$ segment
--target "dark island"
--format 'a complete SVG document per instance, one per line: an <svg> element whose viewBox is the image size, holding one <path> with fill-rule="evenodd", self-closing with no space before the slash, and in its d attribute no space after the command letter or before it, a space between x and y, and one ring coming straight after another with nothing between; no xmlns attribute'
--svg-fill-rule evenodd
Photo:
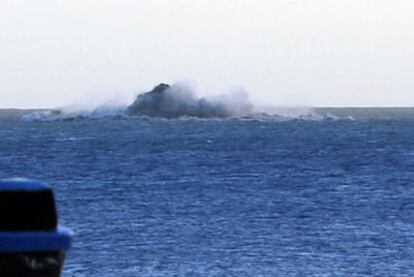
<svg viewBox="0 0 414 277"><path fill-rule="evenodd" d="M238 104L228 103L222 101L216 101L208 100L205 98L197 98L190 92L178 86L171 86L165 83L161 83L148 92L138 95L135 101L128 107L126 111L128 115L141 115L153 117L172 118L183 117L183 116L203 118L210 118L215 117L220 118L233 116L246 115L250 114L252 109L252 105L246 101L240 104L238 100L233 102Z"/></svg>

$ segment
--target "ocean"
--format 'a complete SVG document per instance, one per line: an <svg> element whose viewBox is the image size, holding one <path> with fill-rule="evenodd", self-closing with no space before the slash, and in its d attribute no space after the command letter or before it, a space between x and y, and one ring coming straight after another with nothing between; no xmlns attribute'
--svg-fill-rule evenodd
<svg viewBox="0 0 414 277"><path fill-rule="evenodd" d="M74 244L67 256L63 276L89 277L116 276L120 277L139 276L414 276L414 109L366 109L314 109L311 115L291 117L269 116L211 119L182 118L169 120L145 117L101 116L40 117L27 115L34 111L0 110L0 178L23 177L40 180L50 185L55 191L61 224L72 229L75 234Z"/></svg>

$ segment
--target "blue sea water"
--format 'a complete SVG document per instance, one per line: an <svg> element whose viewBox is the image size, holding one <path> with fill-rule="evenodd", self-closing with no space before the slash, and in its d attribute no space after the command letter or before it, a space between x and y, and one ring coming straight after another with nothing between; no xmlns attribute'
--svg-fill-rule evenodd
<svg viewBox="0 0 414 277"><path fill-rule="evenodd" d="M6 116L0 117L0 178L23 177L41 180L52 186L56 195L61 224L69 227L76 233L73 249L68 253L63 276L345 276L414 276L414 118L382 117L359 118L357 113L349 120L256 120L252 119L168 120L141 118L110 118L39 122L22 120Z"/></svg>

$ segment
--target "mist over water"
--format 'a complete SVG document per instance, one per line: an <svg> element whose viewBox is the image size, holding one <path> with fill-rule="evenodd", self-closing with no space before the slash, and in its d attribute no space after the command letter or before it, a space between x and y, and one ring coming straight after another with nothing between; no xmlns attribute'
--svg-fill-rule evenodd
<svg viewBox="0 0 414 277"><path fill-rule="evenodd" d="M49 110L19 112L21 119L25 121L67 121L91 119L133 119L131 118L192 120L199 119L227 119L250 120L274 120L278 121L293 120L308 120L312 121L329 120L397 120L405 119L412 120L414 116L414 109L410 108L323 108L300 106L271 106L255 105L251 95L242 88L234 89L222 94L211 96L200 96L195 88L190 84L181 82L172 85L160 84L150 91L140 93L136 95L116 94L97 94L86 97L76 103L67 106Z"/></svg>
<svg viewBox="0 0 414 277"><path fill-rule="evenodd" d="M152 90L148 92L143 92L133 97L128 97L124 95L97 94L87 97L76 103L67 106L45 111L35 112L24 115L21 119L29 121L43 121L112 118L147 117L154 118L169 119L178 118L182 119L191 118L197 119L220 118L236 118L253 119L263 118L319 120L326 118L334 119L333 116L320 115L311 107L293 107L257 106L252 103L250 95L242 88L233 89L225 93L211 96L199 96L197 91L191 84L180 82L172 85L162 84L157 86Z"/></svg>

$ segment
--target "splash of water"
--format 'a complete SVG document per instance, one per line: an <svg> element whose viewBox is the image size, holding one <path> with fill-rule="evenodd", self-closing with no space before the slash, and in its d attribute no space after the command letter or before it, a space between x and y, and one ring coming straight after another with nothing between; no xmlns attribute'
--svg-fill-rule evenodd
<svg viewBox="0 0 414 277"><path fill-rule="evenodd" d="M181 83L172 85L164 84L160 84L150 91L137 95L136 99L130 105L114 101L108 101L97 106L77 105L73 105L63 108L33 113L23 116L23 120L30 121L69 121L83 119L116 118L142 117L153 118L170 119L177 118L181 119L190 118L196 119L217 118L232 118L262 120L313 120L338 119L333 116L318 113L315 109L306 107L258 107L251 104L249 96L242 88L223 95L212 97L198 97L194 89L187 85Z"/></svg>
<svg viewBox="0 0 414 277"><path fill-rule="evenodd" d="M176 118L184 116L203 118L210 118L219 117L217 118L236 116L246 116L251 114L253 107L249 101L247 93L240 91L235 92L230 95L226 95L214 98L197 98L195 92L186 86L177 84L172 86L165 84L160 84L149 92L139 95L134 102L127 109L128 115L143 115L155 117L170 118Z"/></svg>

